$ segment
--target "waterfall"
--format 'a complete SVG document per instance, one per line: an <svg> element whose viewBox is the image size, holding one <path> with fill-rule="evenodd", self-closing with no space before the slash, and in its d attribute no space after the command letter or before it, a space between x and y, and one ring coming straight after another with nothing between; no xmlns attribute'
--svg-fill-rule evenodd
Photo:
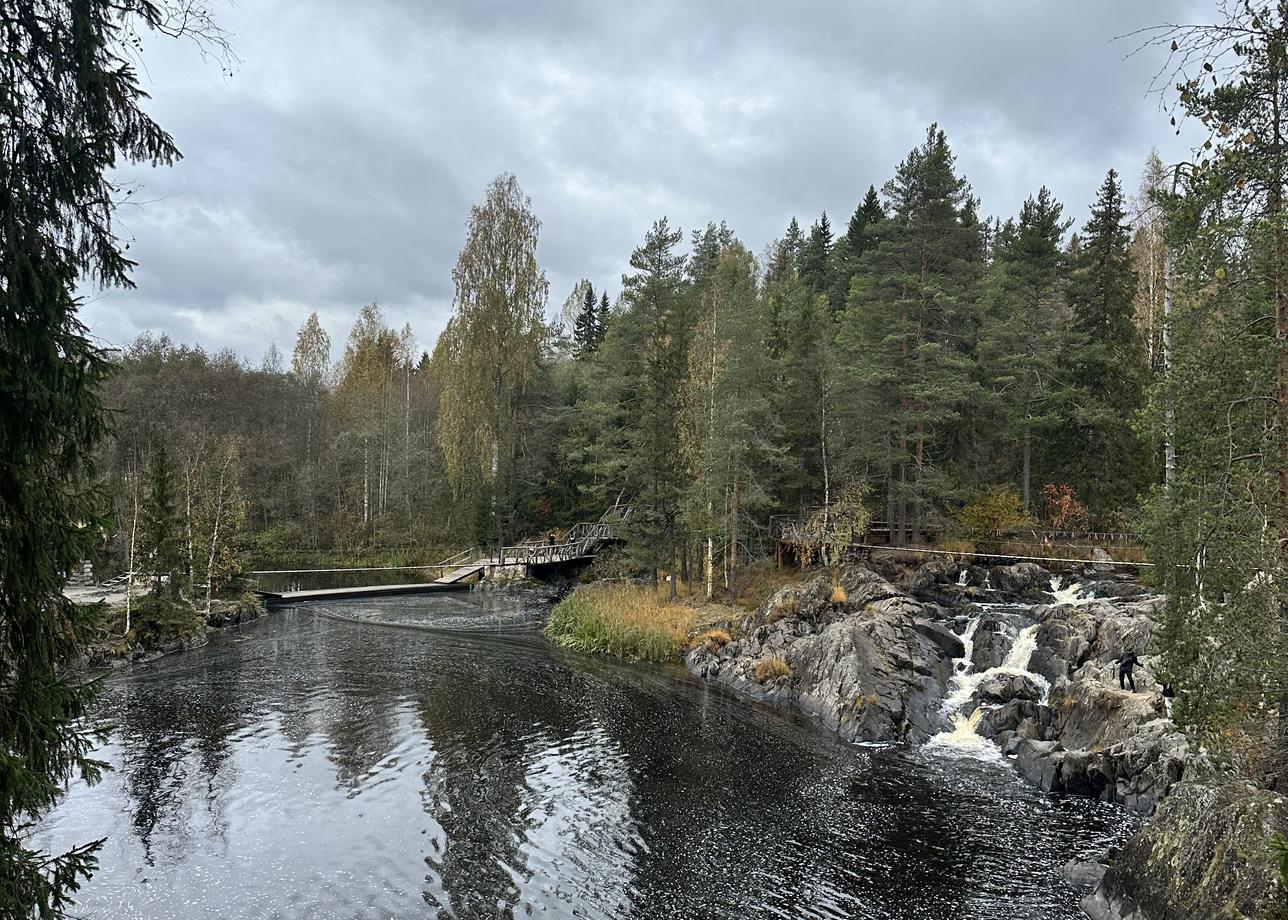
<svg viewBox="0 0 1288 920"><path fill-rule="evenodd" d="M957 581L957 586L964 588L968 586L968 569L963 568L959 574Z"/></svg>
<svg viewBox="0 0 1288 920"><path fill-rule="evenodd" d="M1004 662L997 670L1031 674L1028 667L1032 656L1036 649L1036 635L1038 628L1038 624L1033 624L1020 631L1013 643Z"/></svg>
<svg viewBox="0 0 1288 920"><path fill-rule="evenodd" d="M1066 588L1062 587L1063 583L1062 577L1056 576L1050 580L1050 591L1055 605L1070 605L1075 606L1087 604L1095 599L1091 595L1083 596L1081 583L1075 582Z"/></svg>
<svg viewBox="0 0 1288 920"><path fill-rule="evenodd" d="M974 638L981 618L977 616L970 620L960 636L964 648L963 655L954 660L954 672L950 685L950 692L945 696L942 711L953 728L936 734L925 745L932 750L945 748L986 760L1002 760L1001 752L991 741L978 734L977 727L986 709L978 705L969 713L963 712L979 684L989 675L999 673L1024 674L1036 682L1042 689L1043 702L1049 692L1050 684L1046 678L1027 669L1036 648L1036 634L1040 624L1031 624L1018 632L1002 665L982 671L973 671Z"/></svg>

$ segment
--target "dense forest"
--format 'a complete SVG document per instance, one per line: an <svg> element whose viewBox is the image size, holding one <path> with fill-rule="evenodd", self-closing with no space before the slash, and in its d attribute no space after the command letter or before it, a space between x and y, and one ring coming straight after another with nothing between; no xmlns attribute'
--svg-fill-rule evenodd
<svg viewBox="0 0 1288 920"><path fill-rule="evenodd" d="M91 554L101 575L128 571L197 611L257 563L294 560L438 558L471 543L492 545L545 534L623 503L632 507L620 568L672 591L699 572L705 594L737 590L742 566L766 551L766 520L774 513L884 519L896 543L953 546L1034 522L1061 529L1136 530L1146 541L1152 585L1168 596L1158 678L1180 688L1175 718L1201 738L1215 765L1282 789L1288 760L1288 368L1288 6L1269 2L1220 3L1217 24L1163 28L1144 37L1169 55L1157 85L1173 125L1198 132L1193 158L1171 166L1150 155L1140 189L1125 189L1113 169L1088 195L1088 219L1076 229L1047 188L1036 188L1015 217L985 217L943 131L933 124L882 185L855 182L853 212L841 229L823 213L805 229L795 220L757 257L723 221L683 232L661 216L644 234L623 278L579 281L551 322L549 286L538 259L541 222L513 175L498 176L468 216L450 321L431 349L386 323L377 304L361 305L338 364L318 316L305 318L289 359L273 347L261 365L150 336L106 354L78 319L82 284L130 288L133 266L112 222L126 193L114 171L125 164L168 165L180 157L172 137L144 113L137 66L143 33L188 37L218 57L228 46L202 6L129 0L111 5L43 1L0 17L8 54L1 56L0 234L0 843L0 916L63 915L101 840L48 856L26 837L74 777L97 778L103 727L87 719L97 689L72 667L105 625L64 595L66 577Z"/></svg>
<svg viewBox="0 0 1288 920"><path fill-rule="evenodd" d="M418 348L414 331L388 328L376 303L363 306L334 367L330 341L315 314L304 321L289 359L273 347L258 368L236 357L145 336L122 352L104 399L118 414L107 465L116 499L118 568L156 556L155 533L172 529L207 549L220 496L235 493L236 522L223 531L258 560L397 552L422 558L547 532L628 501L634 508L630 558L639 570L683 570L713 556L726 582L733 559L763 552L767 517L847 502L891 523L897 543L972 535L975 529L1038 521L1065 528L1138 529L1143 495L1164 476L1160 438L1137 418L1160 371L1162 237L1153 197L1163 182L1163 165L1151 156L1145 187L1129 197L1111 170L1076 233L1047 188L1038 189L1014 218L985 220L942 130L933 125L879 191L870 185L839 235L825 212L804 231L795 219L758 259L723 221L685 234L662 217L649 228L614 299L603 281L581 280L548 323L547 284L537 260L540 223L513 176L500 176L473 210L456 270L455 313L431 352ZM153 528L158 480L174 527Z"/></svg>

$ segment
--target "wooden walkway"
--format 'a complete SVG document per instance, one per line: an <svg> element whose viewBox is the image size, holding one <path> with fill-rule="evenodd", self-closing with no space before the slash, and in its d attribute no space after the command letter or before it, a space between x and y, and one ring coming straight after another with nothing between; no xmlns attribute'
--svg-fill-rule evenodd
<svg viewBox="0 0 1288 920"><path fill-rule="evenodd" d="M492 569L518 567L529 570L591 561L601 547L620 538L619 526L629 518L630 506L610 508L598 521L579 523L572 526L561 542L534 542L501 547L490 552L473 547L434 565L380 568L316 569L259 571L251 575L297 575L376 571L413 570L439 572L439 576L428 582L306 590L273 591L257 590L258 594L271 603L288 603L297 601L371 597L467 590L472 588L471 578L483 579Z"/></svg>
<svg viewBox="0 0 1288 920"><path fill-rule="evenodd" d="M471 585L459 583L447 584L436 582L368 586L276 592L261 590L256 592L270 603L290 603L299 601L358 598L405 595L428 593L470 591Z"/></svg>

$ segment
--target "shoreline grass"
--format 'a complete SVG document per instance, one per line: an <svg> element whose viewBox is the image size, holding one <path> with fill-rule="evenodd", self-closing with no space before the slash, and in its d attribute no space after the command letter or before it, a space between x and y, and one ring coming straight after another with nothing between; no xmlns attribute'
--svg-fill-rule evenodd
<svg viewBox="0 0 1288 920"><path fill-rule="evenodd" d="M697 623L694 608L669 602L648 588L622 585L592 585L578 588L554 608L544 632L559 645L578 651L608 655L629 660L665 663L679 661L687 647L689 636Z"/></svg>

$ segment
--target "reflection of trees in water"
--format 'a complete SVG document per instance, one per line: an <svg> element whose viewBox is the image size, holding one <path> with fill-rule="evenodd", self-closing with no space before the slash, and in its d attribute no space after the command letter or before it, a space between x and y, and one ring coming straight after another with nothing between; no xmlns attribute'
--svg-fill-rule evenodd
<svg viewBox="0 0 1288 920"><path fill-rule="evenodd" d="M516 908L522 883L534 875L524 850L538 796L528 778L535 760L590 726L594 708L561 685L565 674L529 645L509 645L503 641L469 650L467 654L442 656L426 666L435 679L423 688L415 706L436 754L425 776L424 808L443 830L443 841L433 840L425 861L430 870L425 901L462 917L503 915Z"/></svg>
<svg viewBox="0 0 1288 920"><path fill-rule="evenodd" d="M492 667L475 674L456 673L426 689L417 703L418 714L435 751L434 761L424 777L423 808L443 828L443 841L432 840L426 862L431 871L430 886L425 893L426 902L464 918L505 915L516 903L518 891L510 874L524 871L519 850L525 823L523 814L526 748L538 730L540 716L529 711L533 701L530 690ZM441 903L434 874L448 903Z"/></svg>
<svg viewBox="0 0 1288 920"><path fill-rule="evenodd" d="M111 689L108 717L113 721L122 761L113 765L123 775L123 784L132 804L131 825L142 846L147 864L153 865L158 833L165 836L162 848L173 858L183 854L198 838L224 834L224 824L220 810L222 791L234 783L225 766L230 754L229 738L245 723L246 715L241 709L240 670L195 654L184 671L177 658L164 674L147 674L135 679L124 678ZM211 828L199 832L188 826L187 818L195 803L205 803Z"/></svg>

